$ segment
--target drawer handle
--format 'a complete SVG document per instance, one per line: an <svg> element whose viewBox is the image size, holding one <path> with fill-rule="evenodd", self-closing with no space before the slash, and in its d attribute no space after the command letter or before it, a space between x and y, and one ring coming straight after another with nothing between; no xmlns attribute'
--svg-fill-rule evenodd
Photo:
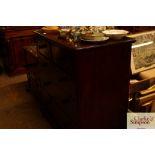
<svg viewBox="0 0 155 155"><path fill-rule="evenodd" d="M52 83L50 81L46 81L45 83L44 81L44 86L48 86Z"/></svg>
<svg viewBox="0 0 155 155"><path fill-rule="evenodd" d="M49 64L47 63L42 63L41 66L44 67L48 67Z"/></svg>
<svg viewBox="0 0 155 155"><path fill-rule="evenodd" d="M37 47L42 48L47 48L47 45L40 45Z"/></svg>
<svg viewBox="0 0 155 155"><path fill-rule="evenodd" d="M68 77L62 77L57 81L62 82L64 82L69 81Z"/></svg>
<svg viewBox="0 0 155 155"><path fill-rule="evenodd" d="M64 104L68 104L70 102L70 98L65 98L67 99L62 100L63 105Z"/></svg>

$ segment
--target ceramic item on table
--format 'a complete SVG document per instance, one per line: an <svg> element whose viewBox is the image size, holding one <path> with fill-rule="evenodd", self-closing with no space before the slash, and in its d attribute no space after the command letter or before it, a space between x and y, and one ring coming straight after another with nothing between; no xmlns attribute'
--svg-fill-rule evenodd
<svg viewBox="0 0 155 155"><path fill-rule="evenodd" d="M126 36L129 32L125 30L113 29L109 30L102 31L103 33L104 35L105 33L105 36L109 37L109 38L118 40L121 39Z"/></svg>

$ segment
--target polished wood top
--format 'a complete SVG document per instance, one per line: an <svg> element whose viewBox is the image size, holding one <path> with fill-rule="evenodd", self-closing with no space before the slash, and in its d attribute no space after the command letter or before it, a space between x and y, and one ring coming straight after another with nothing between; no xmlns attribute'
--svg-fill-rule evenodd
<svg viewBox="0 0 155 155"><path fill-rule="evenodd" d="M33 31L42 27L37 26L3 26L5 27L1 27L0 30L0 38L4 38L7 39L17 37L23 37L33 35L34 33Z"/></svg>
<svg viewBox="0 0 155 155"><path fill-rule="evenodd" d="M72 43L64 39L60 38L59 34L48 33L43 31L43 30L39 29L41 30L35 30L34 32L35 34L40 36L44 38L53 44L60 46L64 48L67 48L73 50L79 51L89 49L103 47L107 46L120 44L129 43L131 44L132 43L136 41L132 38L126 37L120 40L116 40L108 39L107 41L99 42L89 42L81 41L74 43L72 41Z"/></svg>

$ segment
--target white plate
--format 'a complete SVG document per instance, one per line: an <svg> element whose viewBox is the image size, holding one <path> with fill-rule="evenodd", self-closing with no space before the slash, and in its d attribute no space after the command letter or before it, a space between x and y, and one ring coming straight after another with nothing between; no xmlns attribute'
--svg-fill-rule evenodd
<svg viewBox="0 0 155 155"><path fill-rule="evenodd" d="M109 37L100 37L102 38L92 39L87 39L81 38L82 41L93 42L101 42L105 41L109 39Z"/></svg>
<svg viewBox="0 0 155 155"><path fill-rule="evenodd" d="M103 31L103 35L104 34L108 37L112 38L113 39L121 39L126 36L129 32L125 30L124 30L110 29L112 30L107 30Z"/></svg>

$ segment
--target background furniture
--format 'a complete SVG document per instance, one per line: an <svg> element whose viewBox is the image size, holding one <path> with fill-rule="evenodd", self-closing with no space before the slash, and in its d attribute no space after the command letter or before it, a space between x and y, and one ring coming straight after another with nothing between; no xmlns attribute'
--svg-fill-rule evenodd
<svg viewBox="0 0 155 155"><path fill-rule="evenodd" d="M127 30L131 33L129 34L133 34L147 31L155 30L155 26L116 26L115 28Z"/></svg>
<svg viewBox="0 0 155 155"><path fill-rule="evenodd" d="M36 42L35 41L35 40L33 31L40 27L38 26L2 26L4 27L0 27L0 38L3 42L5 56L3 57L5 69L9 75L14 75L24 73L26 72L25 65L23 50L23 46L30 45Z"/></svg>
<svg viewBox="0 0 155 155"><path fill-rule="evenodd" d="M132 53L131 66L132 74L131 78L137 80L137 82L131 83L130 86L130 96L132 99L130 103L129 104L129 108L134 112L153 112L155 111L153 107L155 107L155 86L154 88L155 82L155 67L154 69L155 63L154 59L155 55L155 32L153 29L152 31L148 31L132 34L134 35L130 35L131 37L135 37L136 41L133 45L132 47L136 47L132 49Z"/></svg>

